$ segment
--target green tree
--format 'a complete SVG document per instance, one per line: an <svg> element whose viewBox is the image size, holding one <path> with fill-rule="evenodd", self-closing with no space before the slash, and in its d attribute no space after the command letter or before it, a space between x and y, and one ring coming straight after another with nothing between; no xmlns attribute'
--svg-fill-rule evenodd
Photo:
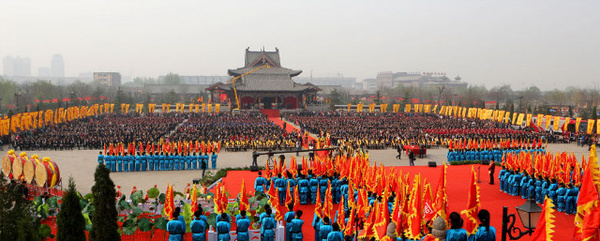
<svg viewBox="0 0 600 241"><path fill-rule="evenodd" d="M331 110L335 110L335 105L341 105L342 103L341 96L337 89L334 89L330 92L329 97L330 101L329 105Z"/></svg>
<svg viewBox="0 0 600 241"><path fill-rule="evenodd" d="M94 209L94 214L92 217L92 227L89 233L89 239L92 241L104 241L121 240L120 235L118 231L116 201L115 199L116 195L115 186L109 175L111 171L104 165L102 164L97 166L94 177L95 181L95 184L92 188L93 203Z"/></svg>
<svg viewBox="0 0 600 241"><path fill-rule="evenodd" d="M5 178L0 178L0 240L41 240L38 231L41 223L31 214L36 212L35 211L31 201L30 201L24 197L23 193L25 186L14 183L9 183ZM3 177L2 171L0 173Z"/></svg>
<svg viewBox="0 0 600 241"><path fill-rule="evenodd" d="M86 241L85 228L85 220L82 214L82 208L80 204L80 199L76 189L75 182L71 176L69 179L69 187L65 196L63 197L61 207L56 219L57 225L57 241L77 241L79 240Z"/></svg>
<svg viewBox="0 0 600 241"><path fill-rule="evenodd" d="M182 79L178 74L174 73L168 73L164 78L162 82L167 85L179 85L183 83Z"/></svg>

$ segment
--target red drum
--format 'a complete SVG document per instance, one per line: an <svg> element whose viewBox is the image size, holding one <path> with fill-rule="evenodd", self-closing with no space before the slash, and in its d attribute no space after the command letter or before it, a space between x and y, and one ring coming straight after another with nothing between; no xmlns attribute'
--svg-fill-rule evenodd
<svg viewBox="0 0 600 241"><path fill-rule="evenodd" d="M22 174L23 176L23 166L28 160L29 159L25 156L20 156L14 161L13 162L12 168L13 176L14 179L19 180L21 176Z"/></svg>
<svg viewBox="0 0 600 241"><path fill-rule="evenodd" d="M35 174L36 184L41 187L47 186L45 187L51 188L55 186L60 180L60 175L58 167L55 162L49 161L43 161L38 165L36 165L35 170Z"/></svg>
<svg viewBox="0 0 600 241"><path fill-rule="evenodd" d="M24 163L23 166L23 170L24 180L25 180L27 184L31 184L31 183L35 176L35 169L37 165L39 162L40 161L32 158Z"/></svg>
<svg viewBox="0 0 600 241"><path fill-rule="evenodd" d="M5 155L2 160L2 171L4 174L4 176L8 177L10 174L12 170L12 166L14 161L16 158L17 157L13 154L11 155Z"/></svg>

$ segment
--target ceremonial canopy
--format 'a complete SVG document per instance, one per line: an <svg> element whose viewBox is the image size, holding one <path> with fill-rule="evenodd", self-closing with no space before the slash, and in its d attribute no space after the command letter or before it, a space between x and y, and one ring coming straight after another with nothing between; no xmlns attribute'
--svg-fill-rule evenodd
<svg viewBox="0 0 600 241"><path fill-rule="evenodd" d="M294 82L291 78L301 74L302 70L295 70L283 67L281 65L279 51L276 47L275 51L252 51L246 49L244 66L236 69L229 69L228 73L233 79L237 77L235 84L242 109L278 109L282 108L289 109L304 108L305 101L313 98L319 88L311 84L299 84ZM225 94L234 107L236 102L233 84L229 80L229 83L218 83L206 89L212 93ZM263 67L266 65L270 67Z"/></svg>

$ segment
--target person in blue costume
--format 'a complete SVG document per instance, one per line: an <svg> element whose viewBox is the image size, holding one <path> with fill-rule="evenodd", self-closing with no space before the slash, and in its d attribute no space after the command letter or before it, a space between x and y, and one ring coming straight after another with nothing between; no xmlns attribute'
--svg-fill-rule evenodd
<svg viewBox="0 0 600 241"><path fill-rule="evenodd" d="M332 226L332 230L327 236L327 241L344 241L344 237L342 232L340 230L338 223L334 223Z"/></svg>
<svg viewBox="0 0 600 241"><path fill-rule="evenodd" d="M548 192L548 196L552 201L555 206L557 205L556 199L557 195L558 184L557 184L555 179L552 179L552 181L549 187Z"/></svg>
<svg viewBox="0 0 600 241"><path fill-rule="evenodd" d="M189 156L189 160L191 164L191 169L194 170L198 170L198 157L196 153L192 154L194 155Z"/></svg>
<svg viewBox="0 0 600 241"><path fill-rule="evenodd" d="M150 154L148 158L148 169L149 171L153 171L155 170L156 156L155 157L154 153L150 152L149 154Z"/></svg>
<svg viewBox="0 0 600 241"><path fill-rule="evenodd" d="M478 228L475 234L471 235L475 237L472 238L473 241L495 241L496 239L496 232L494 227L490 226L490 212L485 209L481 209L478 214L478 218L480 223ZM471 240L471 237L469 237L469 240Z"/></svg>
<svg viewBox="0 0 600 241"><path fill-rule="evenodd" d="M304 175L300 175L300 177L298 181L299 195L300 200L300 204L304 205L309 203L308 202L310 193L309 182Z"/></svg>
<svg viewBox="0 0 600 241"><path fill-rule="evenodd" d="M129 171L131 172L135 171L135 162L134 158L133 153L128 153L127 158L126 156L127 163L128 161ZM125 171L127 171L126 169Z"/></svg>
<svg viewBox="0 0 600 241"><path fill-rule="evenodd" d="M141 164L142 171L147 171L148 169L148 162L150 155L149 153L144 153L144 155L142 155Z"/></svg>
<svg viewBox="0 0 600 241"><path fill-rule="evenodd" d="M322 241L327 241L327 238L328 236L333 230L332 226L331 226L329 217L325 216L321 225L320 224L319 233L319 237L320 237Z"/></svg>
<svg viewBox="0 0 600 241"><path fill-rule="evenodd" d="M212 169L216 169L217 165L217 157L218 157L216 153L214 151L211 156L211 161Z"/></svg>
<svg viewBox="0 0 600 241"><path fill-rule="evenodd" d="M248 218L246 215L246 211L241 209L239 218L236 218L236 222L237 228L236 227L237 239L239 241L249 241L249 235L248 231L251 224L250 220Z"/></svg>
<svg viewBox="0 0 600 241"><path fill-rule="evenodd" d="M202 156L201 154L200 159L204 161L206 163L206 167L208 170L209 166L209 158L208 153L202 153Z"/></svg>
<svg viewBox="0 0 600 241"><path fill-rule="evenodd" d="M173 158L173 170L181 170L180 163L181 163L180 160L181 156L179 155L174 155Z"/></svg>
<svg viewBox="0 0 600 241"><path fill-rule="evenodd" d="M524 176L523 174L519 172L520 173L515 174L514 178L511 184L512 188L510 195L515 196L519 195L520 191L519 193L520 185L519 187L520 181Z"/></svg>
<svg viewBox="0 0 600 241"><path fill-rule="evenodd" d="M461 216L456 212L452 212L449 216L450 223L450 227L451 228L446 231L446 241L467 241L467 237L468 237L466 230L462 228L464 222Z"/></svg>
<svg viewBox="0 0 600 241"><path fill-rule="evenodd" d="M123 170L123 159L121 157L121 153L119 153L116 157L115 155L115 159L117 167L117 169L116 167L117 172L122 172Z"/></svg>
<svg viewBox="0 0 600 241"><path fill-rule="evenodd" d="M100 151L98 157L97 156L98 165L105 164L104 155L103 156L102 151Z"/></svg>
<svg viewBox="0 0 600 241"><path fill-rule="evenodd" d="M304 222L301 218L303 214L304 213L300 210L299 209L296 213L296 217L291 221L291 229L292 241L303 241L303 238L302 227L304 223Z"/></svg>
<svg viewBox="0 0 600 241"><path fill-rule="evenodd" d="M537 203L541 203L543 202L542 189L542 181L543 180L539 179L535 182L535 200Z"/></svg>
<svg viewBox="0 0 600 241"><path fill-rule="evenodd" d="M178 219L181 223L182 222L184 227L186 227L185 217L184 219L183 215L179 215L179 216ZM180 207L176 207L174 211L175 212L177 212L179 214L181 213L181 209ZM134 188L135 190L135 187Z"/></svg>
<svg viewBox="0 0 600 241"><path fill-rule="evenodd" d="M533 177L535 176L531 176L528 181L527 187L528 191L527 192L527 198L531 198L535 199L535 185L536 179Z"/></svg>
<svg viewBox="0 0 600 241"><path fill-rule="evenodd" d="M523 199L526 199L527 197L528 190L529 176L526 175L521 179L520 184L520 194Z"/></svg>
<svg viewBox="0 0 600 241"><path fill-rule="evenodd" d="M296 187L297 183L292 174L288 171L287 172L287 183L285 184L289 184L290 190L290 192L293 196L294 192L294 188Z"/></svg>
<svg viewBox="0 0 600 241"><path fill-rule="evenodd" d="M579 191L580 190L576 187L572 187L571 184L567 184L569 188L567 189L565 203L565 212L568 214L574 214L576 213L577 203L576 204Z"/></svg>
<svg viewBox="0 0 600 241"><path fill-rule="evenodd" d="M292 203L288 205L288 211L284 216L284 221L286 222L285 231L285 240L287 241L291 241L291 229L292 227L291 222L294 218L296 216L294 210L293 211L294 206Z"/></svg>
<svg viewBox="0 0 600 241"><path fill-rule="evenodd" d="M332 181L332 189L333 203L335 204L339 203L340 199L340 182L338 173L334 173L334 177Z"/></svg>
<svg viewBox="0 0 600 241"><path fill-rule="evenodd" d="M506 176L505 176L508 171L507 170L503 168L504 169L500 170L499 175L499 179L500 191L501 189L504 193L505 191L505 187L504 189L506 178Z"/></svg>
<svg viewBox="0 0 600 241"><path fill-rule="evenodd" d="M280 205L284 205L286 200L286 191L287 185L286 179L282 178L282 174L278 174L277 178L274 182L274 184L277 188L279 197Z"/></svg>
<svg viewBox="0 0 600 241"><path fill-rule="evenodd" d="M262 176L262 172L260 171L258 172L258 176L255 180L255 182L254 186L255 192L259 192L263 193L265 192L264 187L265 185L266 187L267 180L263 177Z"/></svg>
<svg viewBox="0 0 600 241"><path fill-rule="evenodd" d="M222 213L217 223L216 222L217 240L220 241L228 241L230 240L230 236L229 232L231 231L231 226L229 222L227 221L228 217L226 213Z"/></svg>
<svg viewBox="0 0 600 241"><path fill-rule="evenodd" d="M542 194L542 204L544 201L546 196L548 196L549 192L550 181L547 178L543 180L542 185L541 196Z"/></svg>
<svg viewBox="0 0 600 241"><path fill-rule="evenodd" d="M206 220L202 219L202 210L198 210L194 212L194 218L190 224L190 229L192 233L192 241L206 241L206 231L207 225Z"/></svg>
<svg viewBox="0 0 600 241"><path fill-rule="evenodd" d="M310 195L311 203L314 204L316 203L316 199L317 193L319 190L319 182L315 175L312 174L311 170L309 170L309 174L311 174L311 177L309 181L310 187Z"/></svg>
<svg viewBox="0 0 600 241"><path fill-rule="evenodd" d="M264 241L274 241L275 237L276 222L274 218L272 216L272 211L269 207L269 209L266 209L265 215L266 216L261 219L261 240Z"/></svg>
<svg viewBox="0 0 600 241"><path fill-rule="evenodd" d="M329 184L329 180L325 177L322 177L319 181L319 190L321 199L320 202L323 203L325 199L326 195L326 192Z"/></svg>
<svg viewBox="0 0 600 241"><path fill-rule="evenodd" d="M169 241L183 241L183 235L185 234L186 228L185 226L182 222L178 220L179 216L179 212L175 211L173 213L173 219L168 222L167 225L167 231L169 234Z"/></svg>
<svg viewBox="0 0 600 241"><path fill-rule="evenodd" d="M142 161L142 156L139 152L138 155L134 157L135 161L134 159L135 165L135 171L141 171L142 169L142 164L141 159Z"/></svg>
<svg viewBox="0 0 600 241"><path fill-rule="evenodd" d="M315 239L313 240L317 241L321 241L319 234L320 227L322 224L321 218L318 216L317 212L315 212L313 217L312 226L314 230L314 235Z"/></svg>

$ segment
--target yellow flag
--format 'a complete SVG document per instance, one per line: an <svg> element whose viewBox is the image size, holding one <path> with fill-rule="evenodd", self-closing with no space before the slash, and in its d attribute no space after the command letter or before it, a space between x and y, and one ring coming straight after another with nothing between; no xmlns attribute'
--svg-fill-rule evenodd
<svg viewBox="0 0 600 241"><path fill-rule="evenodd" d="M576 118L576 127L575 125L576 133L580 132L579 131L579 127L581 122L581 117L577 117L579 118Z"/></svg>
<svg viewBox="0 0 600 241"><path fill-rule="evenodd" d="M218 113L220 112L220 106L222 106L218 103L216 104L215 105L215 112Z"/></svg>
<svg viewBox="0 0 600 241"><path fill-rule="evenodd" d="M349 103L347 105L347 111L350 112L351 110L351 105L353 104Z"/></svg>
<svg viewBox="0 0 600 241"><path fill-rule="evenodd" d="M597 127L596 125L596 134L600 135L600 120L597 120L596 123Z"/></svg>
<svg viewBox="0 0 600 241"><path fill-rule="evenodd" d="M595 120L593 119L588 119L587 134L592 134L592 133L594 126Z"/></svg>
<svg viewBox="0 0 600 241"><path fill-rule="evenodd" d="M552 116L551 115L547 115L545 116L546 120L544 121L546 121L545 125L545 129L548 129L551 121Z"/></svg>
<svg viewBox="0 0 600 241"><path fill-rule="evenodd" d="M512 114L508 111L507 111L504 118L504 122L508 124L508 123L510 119L510 114Z"/></svg>
<svg viewBox="0 0 600 241"><path fill-rule="evenodd" d="M531 122L532 116L532 114L527 114L526 125L528 127L529 127Z"/></svg>
<svg viewBox="0 0 600 241"><path fill-rule="evenodd" d="M406 104L405 108L405 112L408 112L406 113L411 112L411 105L410 104Z"/></svg>
<svg viewBox="0 0 600 241"><path fill-rule="evenodd" d="M538 114L537 117L536 121L536 125L539 127L543 126L542 125L543 114Z"/></svg>
<svg viewBox="0 0 600 241"><path fill-rule="evenodd" d="M523 113L519 113L518 117L517 118L517 125L522 126L523 124L523 120L525 116Z"/></svg>
<svg viewBox="0 0 600 241"><path fill-rule="evenodd" d="M569 117L565 117L565 122L563 128L563 132L566 132L567 130L568 125L570 121L570 118Z"/></svg>
<svg viewBox="0 0 600 241"><path fill-rule="evenodd" d="M553 124L553 128L554 130L558 130L559 128L560 117L559 116L555 116L554 119Z"/></svg>

